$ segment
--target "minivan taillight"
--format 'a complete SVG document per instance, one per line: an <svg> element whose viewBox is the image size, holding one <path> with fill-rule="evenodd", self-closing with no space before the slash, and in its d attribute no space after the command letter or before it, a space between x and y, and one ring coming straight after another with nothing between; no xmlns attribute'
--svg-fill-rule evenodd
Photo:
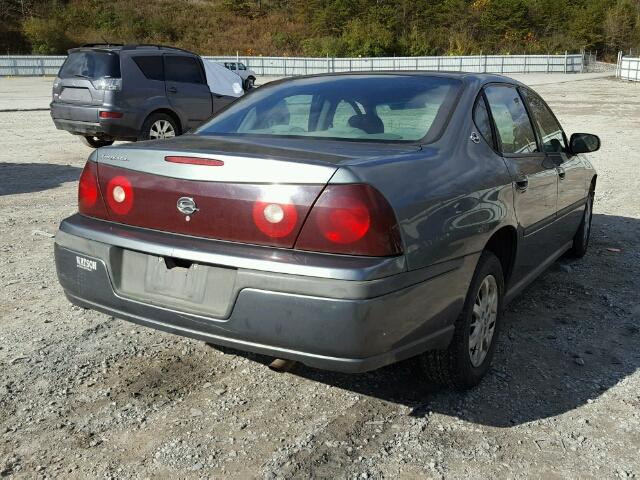
<svg viewBox="0 0 640 480"><path fill-rule="evenodd" d="M333 253L370 256L394 256L402 253L402 249L398 225L393 211L384 197L373 187L363 184L348 184L344 185L330 185L325 188L311 210L295 245L296 249Z"/></svg>
<svg viewBox="0 0 640 480"><path fill-rule="evenodd" d="M117 91L121 90L122 84L122 78L103 77L98 79L92 80L91 82L95 89L99 90L112 91Z"/></svg>
<svg viewBox="0 0 640 480"><path fill-rule="evenodd" d="M91 161L87 161L80 177L78 191L78 207L80 213L90 216L105 219L107 218L107 214L101 194L98 182L97 164Z"/></svg>

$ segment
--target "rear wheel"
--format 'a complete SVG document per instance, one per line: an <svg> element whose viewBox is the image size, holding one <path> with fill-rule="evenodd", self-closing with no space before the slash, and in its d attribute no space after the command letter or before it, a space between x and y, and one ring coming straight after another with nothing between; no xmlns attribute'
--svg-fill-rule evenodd
<svg viewBox="0 0 640 480"><path fill-rule="evenodd" d="M111 145L114 143L114 140L107 139L95 136L81 136L80 138L83 143L88 146L92 148L98 148Z"/></svg>
<svg viewBox="0 0 640 480"><path fill-rule="evenodd" d="M255 84L255 78L253 77L248 77L245 81L245 90L250 90L254 88Z"/></svg>
<svg viewBox="0 0 640 480"><path fill-rule="evenodd" d="M162 113L155 113L148 116L142 127L139 139L142 140L150 140L171 138L180 135L180 129L175 119L169 115Z"/></svg>
<svg viewBox="0 0 640 480"><path fill-rule="evenodd" d="M420 357L420 363L429 381L461 390L468 389L477 385L488 371L494 353L501 322L504 291L503 273L500 261L493 253L486 251L481 255L465 299L463 310L455 325L454 335L448 348L444 350L435 350L427 352Z"/></svg>
<svg viewBox="0 0 640 480"><path fill-rule="evenodd" d="M588 247L590 237L592 214L594 195L594 191L591 190L587 198L582 221L574 237L572 247L569 251L569 255L575 258L580 258L585 255Z"/></svg>

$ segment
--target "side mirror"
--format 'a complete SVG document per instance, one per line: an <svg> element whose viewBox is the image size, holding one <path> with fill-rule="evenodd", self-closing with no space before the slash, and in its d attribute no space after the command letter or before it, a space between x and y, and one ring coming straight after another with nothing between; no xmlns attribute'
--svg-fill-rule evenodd
<svg viewBox="0 0 640 480"><path fill-rule="evenodd" d="M573 133L570 139L570 149L571 153L576 154L593 152L598 150L601 146L601 142L598 136L592 134L582 133Z"/></svg>

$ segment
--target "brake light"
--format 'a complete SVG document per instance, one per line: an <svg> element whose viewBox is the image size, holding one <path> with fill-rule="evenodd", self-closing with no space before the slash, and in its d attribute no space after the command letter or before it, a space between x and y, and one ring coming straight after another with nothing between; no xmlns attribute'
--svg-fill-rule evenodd
<svg viewBox="0 0 640 480"><path fill-rule="evenodd" d="M78 197L78 204L79 212L86 215L101 218L107 218L107 213L104 204L102 200L97 175L97 167L96 163L88 161L85 165L79 180Z"/></svg>
<svg viewBox="0 0 640 480"><path fill-rule="evenodd" d="M105 119L118 119L123 117L123 113L121 112L104 111L100 111L99 113L99 117Z"/></svg>
<svg viewBox="0 0 640 480"><path fill-rule="evenodd" d="M130 181L124 176L120 175L114 177L108 182L106 195L109 208L118 215L125 215L130 212L133 206L134 196L133 188Z"/></svg>
<svg viewBox="0 0 640 480"><path fill-rule="evenodd" d="M326 187L311 210L295 245L296 249L333 253L372 256L391 256L401 254L402 250L398 226L394 213L385 198L373 187L362 184L352 184L348 185L330 185Z"/></svg>
<svg viewBox="0 0 640 480"><path fill-rule="evenodd" d="M174 163L195 165L210 166L223 166L224 162L221 160L204 158L198 157L176 156L166 156L165 159L166 162Z"/></svg>

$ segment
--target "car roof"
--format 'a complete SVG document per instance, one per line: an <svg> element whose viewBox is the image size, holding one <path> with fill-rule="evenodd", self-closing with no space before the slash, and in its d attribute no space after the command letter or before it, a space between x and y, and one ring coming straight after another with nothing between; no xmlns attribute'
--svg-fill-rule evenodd
<svg viewBox="0 0 640 480"><path fill-rule="evenodd" d="M394 76L414 76L437 77L456 79L460 80L468 84L473 83L479 85L483 85L489 83L505 83L520 86L525 86L521 82L509 77L497 74L453 71L405 70L375 70L373 71L356 71L315 74L291 77L287 77L271 83L275 84L277 83L293 81L301 79L324 78L328 79L337 77L348 76L360 76L360 77L385 75Z"/></svg>
<svg viewBox="0 0 640 480"><path fill-rule="evenodd" d="M70 49L67 53L71 53L75 51L89 50L115 52L142 51L146 53L162 53L168 51L185 53L191 55L198 55L195 53L181 48L157 44L121 44L99 43L95 43L93 44L85 44L79 47Z"/></svg>

